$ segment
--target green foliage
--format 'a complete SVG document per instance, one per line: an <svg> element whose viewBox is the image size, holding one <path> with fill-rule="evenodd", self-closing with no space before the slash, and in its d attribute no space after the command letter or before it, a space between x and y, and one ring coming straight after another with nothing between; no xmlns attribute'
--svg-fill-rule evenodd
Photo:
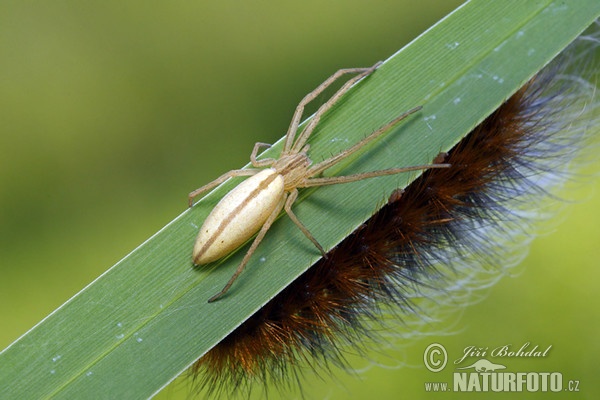
<svg viewBox="0 0 600 400"><path fill-rule="evenodd" d="M209 305L206 300L220 290L244 255L245 247L223 260L207 267L193 269L190 258L191 250L198 227L219 199L240 180L236 179L222 186L174 220L0 354L0 385L2 398L147 398L158 391L317 260L320 255L285 215L276 222L244 272L226 296ZM311 158L319 160L348 146L409 108L423 104L423 110L400 124L350 162L333 168L327 174L343 174L428 163L441 151L447 150L549 61L600 14L600 5L594 0L581 1L576 9L556 1L500 2L476 0L463 6L390 59L374 74L361 82L323 119L311 141ZM417 174L405 174L303 191L294 210L326 250L334 246L370 216L392 191L407 184ZM281 146L274 146L267 154L275 154Z"/></svg>

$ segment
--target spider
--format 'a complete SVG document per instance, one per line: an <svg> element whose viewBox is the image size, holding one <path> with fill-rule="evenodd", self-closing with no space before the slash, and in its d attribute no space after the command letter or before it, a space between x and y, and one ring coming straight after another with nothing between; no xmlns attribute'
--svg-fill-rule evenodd
<svg viewBox="0 0 600 400"><path fill-rule="evenodd" d="M221 291L207 301L212 302L218 299L226 293L243 270L251 257L282 209L325 257L327 253L291 209L298 196L298 188L303 188L352 182L375 177L431 168L446 168L449 164L434 164L388 169L343 176L321 177L321 173L340 161L353 154L388 130L394 125L408 116L420 110L421 106L416 107L400 115L349 148L334 156L314 164L307 154L310 147L307 141L322 116L359 80L374 72L381 63L377 63L373 67L340 69L302 99L295 111L285 138L284 146L279 158L256 159L261 148L270 148L270 144L260 142L256 143L250 156L251 165L255 168L231 170L213 181L191 192L188 197L190 208L196 197L210 190L232 177L250 176L222 198L203 223L195 242L192 258L195 265L203 265L217 260L232 252L258 232L250 247L233 275ZM335 81L348 74L357 74L346 82L332 97L319 108L305 128L298 134L299 125L305 106L313 100Z"/></svg>

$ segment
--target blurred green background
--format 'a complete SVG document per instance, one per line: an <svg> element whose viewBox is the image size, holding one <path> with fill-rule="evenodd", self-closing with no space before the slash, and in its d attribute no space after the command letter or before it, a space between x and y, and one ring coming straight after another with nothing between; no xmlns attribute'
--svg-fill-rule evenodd
<svg viewBox="0 0 600 400"><path fill-rule="evenodd" d="M0 6L0 349L5 347L185 209L187 193L228 170L245 164L255 141L272 142L284 134L297 101L338 68L370 65L386 58L462 2L446 0L396 1L213 2L193 1L22 2L4 0ZM600 394L600 383L594 370L600 356L599 329L600 240L600 185L597 180L566 197L577 199L532 246L531 252L513 277L502 279L482 301L465 309L461 319L451 319L446 333L413 340L399 350L399 362L378 366L357 360L358 377L339 372L334 380L307 379L305 390L315 398L341 399L452 398L453 394L426 394L423 383L448 380L450 375L429 373L422 365L423 350L431 342L443 343L451 355L459 355L466 346L496 347L507 343L517 347L526 342L554 348L544 360L510 360L512 371L560 371L566 379L580 380L580 392L569 397L594 398ZM186 398L188 383L177 381L157 398ZM523 398L542 398L544 393L524 393ZM466 397L483 397L487 394L470 394Z"/></svg>

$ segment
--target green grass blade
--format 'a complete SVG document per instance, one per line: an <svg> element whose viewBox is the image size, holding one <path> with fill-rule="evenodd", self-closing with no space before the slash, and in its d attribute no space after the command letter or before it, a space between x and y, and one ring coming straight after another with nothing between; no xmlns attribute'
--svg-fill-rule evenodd
<svg viewBox="0 0 600 400"><path fill-rule="evenodd" d="M191 249L198 227L219 199L236 183L237 179L223 186L177 218L15 342L0 354L0 395L3 399L42 398L147 398L158 391L317 260L320 254L287 217L279 217L245 271L226 296L216 303L208 304L206 300L220 290L244 255L244 248L217 264L196 270L190 264ZM311 157L317 161L341 150L410 108L423 104L423 110L395 127L383 138L350 161L331 169L328 174L347 174L430 162L438 152L447 150L540 69L595 19L600 15L600 3L596 0L581 0L576 4L559 1L530 1L498 2L476 0L466 4L388 60L378 71L355 87L322 121L311 140ZM303 191L294 211L326 249L333 247L369 217L394 189L404 186L417 175L413 173ZM274 146L267 154L275 154L281 146Z"/></svg>

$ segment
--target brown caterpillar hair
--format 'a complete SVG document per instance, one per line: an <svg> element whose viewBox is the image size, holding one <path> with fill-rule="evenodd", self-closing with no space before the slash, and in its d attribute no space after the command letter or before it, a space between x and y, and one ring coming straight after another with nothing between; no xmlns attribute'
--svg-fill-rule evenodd
<svg viewBox="0 0 600 400"><path fill-rule="evenodd" d="M273 383L283 388L290 383L289 375L299 380L304 366L319 370L331 365L346 366L344 349L350 347L355 351L364 352L364 337L377 337L376 327L391 310L401 321L435 312L436 298L482 286L480 272L491 267L496 272L486 279L496 279L500 272L520 261L526 237L533 233L532 223L543 215L536 210L571 176L573 162L585 149L593 127L598 130L598 102L594 97L595 86L582 75L594 70L588 65L599 44L597 29L595 34L580 37L556 59L497 109L447 154L441 154L436 161L452 164L451 168L428 170L405 189L394 193L387 204L362 226L278 295L192 366L194 380L210 394L247 393L253 386Z"/></svg>

